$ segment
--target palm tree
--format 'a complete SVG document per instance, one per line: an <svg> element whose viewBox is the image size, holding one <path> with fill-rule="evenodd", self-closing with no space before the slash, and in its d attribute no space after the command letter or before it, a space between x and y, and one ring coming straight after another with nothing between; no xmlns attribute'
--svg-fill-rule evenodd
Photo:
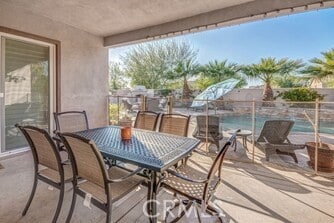
<svg viewBox="0 0 334 223"><path fill-rule="evenodd" d="M205 88L213 84L232 78L240 79L240 81L236 87L240 87L246 84L246 82L244 78L240 75L241 68L242 67L235 63L229 63L228 60L224 60L220 62L216 60L214 60L203 66L200 69L202 75L202 79L201 82L203 82L204 81L207 86L202 86L205 87Z"/></svg>
<svg viewBox="0 0 334 223"><path fill-rule="evenodd" d="M205 76L209 77L216 83L220 82L227 79L237 76L237 74L240 70L240 67L235 63L228 63L227 59L220 62L216 60L213 61L210 61L208 64L203 67L203 72Z"/></svg>
<svg viewBox="0 0 334 223"><path fill-rule="evenodd" d="M243 73L251 78L258 78L264 82L263 101L269 101L273 100L273 96L272 83L275 77L280 76L289 75L305 65L299 60L290 60L287 58L285 58L278 60L275 58L270 57L266 58L261 58L260 62L256 64L253 64L243 67Z"/></svg>
<svg viewBox="0 0 334 223"><path fill-rule="evenodd" d="M324 52L322 52L323 58L314 58L309 61L314 65L310 65L300 72L307 74L306 78L312 81L310 82L317 81L321 82L329 77L334 76L334 48L333 48L328 51Z"/></svg>
<svg viewBox="0 0 334 223"><path fill-rule="evenodd" d="M183 87L182 100L186 100L190 98L190 89L188 83L188 79L192 76L197 75L199 72L199 64L192 58L184 60L179 60L176 64L175 68L171 71L169 75L169 79L182 79L183 81Z"/></svg>

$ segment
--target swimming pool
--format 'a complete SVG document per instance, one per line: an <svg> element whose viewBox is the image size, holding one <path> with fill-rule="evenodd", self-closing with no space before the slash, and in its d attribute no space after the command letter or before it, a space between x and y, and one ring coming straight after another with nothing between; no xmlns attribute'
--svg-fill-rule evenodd
<svg viewBox="0 0 334 223"><path fill-rule="evenodd" d="M267 115L256 115L255 126L256 134L259 134L265 121L267 120L280 119L284 119L293 120L295 123L291 131L294 132L315 132L311 124L308 120L299 118L287 118L275 117ZM222 129L226 130L231 129L238 129L238 128L250 130L252 129L252 116L248 114L238 115L240 114L230 114L226 115L221 115L221 125ZM334 134L334 121L320 121L319 126L319 132L321 133Z"/></svg>

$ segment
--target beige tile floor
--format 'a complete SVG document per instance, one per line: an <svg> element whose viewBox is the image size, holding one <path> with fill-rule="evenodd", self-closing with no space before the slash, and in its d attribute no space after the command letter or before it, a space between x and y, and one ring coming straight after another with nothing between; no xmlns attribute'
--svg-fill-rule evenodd
<svg viewBox="0 0 334 223"><path fill-rule="evenodd" d="M225 222L299 222L304 223L323 222L334 223L334 179L315 176L309 173L297 172L292 169L283 170L274 166L263 165L226 160L223 169L223 181L217 190L212 201L223 210ZM56 189L50 190L46 184L39 182L36 195L26 216L21 218L21 213L28 198L32 186L33 164L31 153L27 152L15 157L0 160L5 169L0 169L0 223L15 222L50 222L52 218L57 201L58 193ZM118 222L149 222L143 211L146 193L146 188L142 187L139 191L131 193L127 199L116 204L113 211L113 221ZM72 222L105 222L105 214L94 206L90 209L83 206L83 200L79 198L76 204L76 208ZM211 157L203 158L196 155L188 163L199 169L207 169L212 161ZM66 188L65 198L59 222L64 222L68 212L72 190L69 183ZM174 199L168 192L162 191L157 198L161 203L165 200ZM182 222L197 222L194 218L182 220ZM213 222L217 219L205 218L205 222ZM162 204L159 209L160 219L162 214Z"/></svg>

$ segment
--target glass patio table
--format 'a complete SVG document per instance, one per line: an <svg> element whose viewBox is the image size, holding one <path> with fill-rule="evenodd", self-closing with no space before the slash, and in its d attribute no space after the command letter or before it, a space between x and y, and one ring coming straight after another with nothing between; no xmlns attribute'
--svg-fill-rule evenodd
<svg viewBox="0 0 334 223"><path fill-rule="evenodd" d="M94 141L104 157L136 165L147 169L146 174L149 179L148 192L147 200L153 202L148 202L147 210L150 216L151 222L156 222L156 201L158 178L158 173L162 173L167 169L175 164L184 158L199 145L200 141L196 139L150 131L132 128L132 136L130 141L122 141L120 131L120 127L116 126L108 126L106 127L98 128L77 132L77 134Z"/></svg>

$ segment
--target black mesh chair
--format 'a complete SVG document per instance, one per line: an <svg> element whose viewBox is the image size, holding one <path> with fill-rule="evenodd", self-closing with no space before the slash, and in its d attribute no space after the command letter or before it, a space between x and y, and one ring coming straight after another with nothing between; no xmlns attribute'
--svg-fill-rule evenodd
<svg viewBox="0 0 334 223"><path fill-rule="evenodd" d="M295 122L291 120L267 120L264 124L262 128L261 132L256 142L257 146L265 150L266 161L269 161L269 157L273 154L289 155L294 159L295 163L298 163L297 157L294 151L300 149L305 149L305 144L294 144L287 138Z"/></svg>
<svg viewBox="0 0 334 223"><path fill-rule="evenodd" d="M197 126L193 133L193 137L198 139L202 141L203 142L208 142L212 143L216 145L217 149L221 148L219 144L221 139L223 139L223 135L220 131L220 118L216 116L212 116L198 115L200 116L196 116L197 124Z"/></svg>

